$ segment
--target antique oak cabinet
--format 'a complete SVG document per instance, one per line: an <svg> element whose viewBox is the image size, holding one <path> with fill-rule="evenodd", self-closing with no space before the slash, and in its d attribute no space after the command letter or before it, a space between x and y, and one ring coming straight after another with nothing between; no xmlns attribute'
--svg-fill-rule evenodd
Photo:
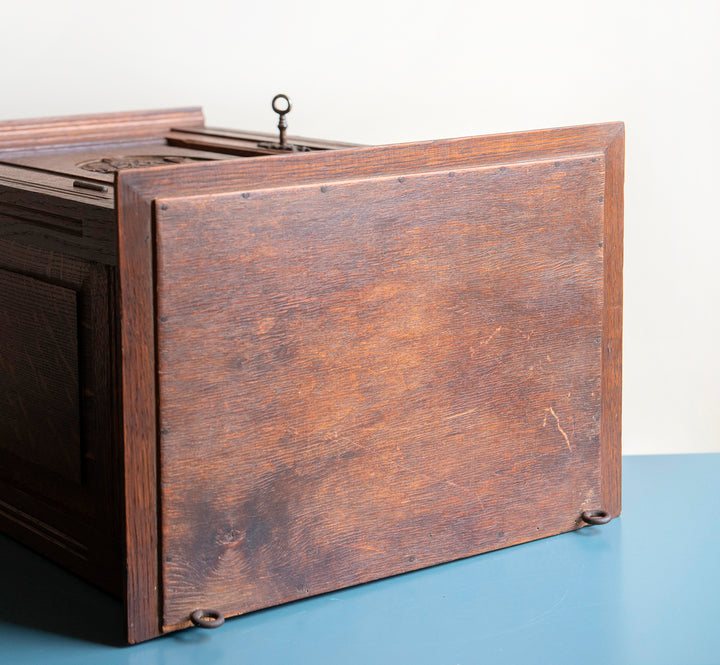
<svg viewBox="0 0 720 665"><path fill-rule="evenodd" d="M367 148L298 138L206 128L199 108L0 123L0 523L5 532L125 599L128 641L137 642L195 623L212 624L228 616L575 529L620 514L621 332L622 323L623 125L608 124Z"/></svg>

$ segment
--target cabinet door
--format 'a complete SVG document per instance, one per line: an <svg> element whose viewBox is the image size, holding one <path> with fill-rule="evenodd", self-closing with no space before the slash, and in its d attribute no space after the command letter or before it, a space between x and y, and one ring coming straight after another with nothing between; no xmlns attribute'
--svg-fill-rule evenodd
<svg viewBox="0 0 720 665"><path fill-rule="evenodd" d="M125 198L126 246L143 246L149 272L133 308L145 331L157 376L146 394L156 408L146 414L147 446L157 451L158 466L143 481L158 488L155 543L161 543L157 578L162 594L153 600L162 631L186 626L194 609L211 608L229 616L578 528L582 510L600 509L619 514L619 475L622 126L604 126L236 162L210 167L228 177L190 191L178 183L208 170L179 167L161 182L141 173L120 186Z"/></svg>

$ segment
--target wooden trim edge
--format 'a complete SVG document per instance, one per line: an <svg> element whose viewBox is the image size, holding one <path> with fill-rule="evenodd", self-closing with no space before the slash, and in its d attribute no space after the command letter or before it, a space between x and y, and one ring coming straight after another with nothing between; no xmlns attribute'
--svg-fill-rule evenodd
<svg viewBox="0 0 720 665"><path fill-rule="evenodd" d="M87 143L132 138L140 138L157 135L175 127L199 128L204 127L204 116L201 107L184 108L143 111L136 111L21 120L0 121L0 154L30 148L35 149L79 143Z"/></svg>
<svg viewBox="0 0 720 665"><path fill-rule="evenodd" d="M155 356L152 206L133 189L130 178L119 172L116 182L118 221L118 250L120 329L122 353L121 382L125 531L125 588L126 630L128 643L140 642L160 635L160 594L158 560L158 519Z"/></svg>
<svg viewBox="0 0 720 665"><path fill-rule="evenodd" d="M393 174L398 175L435 171L451 164L456 168L484 165L500 165L509 161L530 161L585 152L590 153L603 152L623 126L620 122L593 125L409 143L358 147L347 150L332 150L284 155L266 155L236 159L174 165L162 168L143 168L132 171L137 190L149 199L160 195L178 197L184 196L227 193L243 189L265 188L280 184L284 186L318 183L331 180L356 179L386 174L388 162L394 163Z"/></svg>
<svg viewBox="0 0 720 665"><path fill-rule="evenodd" d="M605 216L603 246L604 258L604 284L602 374L601 440L600 449L601 493L602 508L616 518L621 512L622 392L623 261L624 197L624 124L619 124L605 151Z"/></svg>

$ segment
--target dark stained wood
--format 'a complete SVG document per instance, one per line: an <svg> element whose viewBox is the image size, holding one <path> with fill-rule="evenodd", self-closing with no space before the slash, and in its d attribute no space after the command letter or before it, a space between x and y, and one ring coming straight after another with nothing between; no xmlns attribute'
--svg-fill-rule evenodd
<svg viewBox="0 0 720 665"><path fill-rule="evenodd" d="M598 461L601 402L603 159L601 155L333 184L253 191L248 195L160 200L157 211L157 288L160 455L165 626L181 625L195 608L212 607L230 615L577 528L581 511L601 505Z"/></svg>
<svg viewBox="0 0 720 665"><path fill-rule="evenodd" d="M2 432L3 462L0 466L0 523L5 531L110 591L120 594L121 551L116 452L119 444L111 426L113 398L109 349L113 346L109 327L108 268L21 242L0 238L0 273L4 285L0 290L2 328L0 343L3 371L0 380L0 400L6 403L1 419L6 423L19 413L11 407L21 401L30 421L21 426L15 417L16 433ZM23 450L9 450L19 438L37 435L32 442L22 440ZM12 358L18 355L30 357L31 363ZM74 405L60 403L74 394ZM28 380L37 377L37 388Z"/></svg>
<svg viewBox="0 0 720 665"><path fill-rule="evenodd" d="M96 193L85 190L72 190L72 178L44 173L30 172L32 176L26 177L27 170L8 166L0 165L0 238L11 239L68 256L111 265L117 262L117 227L112 190L107 194Z"/></svg>
<svg viewBox="0 0 720 665"><path fill-rule="evenodd" d="M202 129L178 130L166 134L166 139L170 145L192 149L203 150L211 150L231 155L248 156L288 154L284 151L270 147L279 140L277 134L254 133ZM287 137L288 143L320 151L352 148L359 147L353 144L313 140L295 136Z"/></svg>
<svg viewBox="0 0 720 665"><path fill-rule="evenodd" d="M257 141L241 139L201 135L176 131L168 134L167 139L170 145L187 149L215 150L217 153L245 157L267 156L281 154L279 151L268 148L259 147Z"/></svg>
<svg viewBox="0 0 720 665"><path fill-rule="evenodd" d="M86 150L11 158L4 160L5 164L43 172L50 172L62 175L72 176L72 181L77 179L107 185L114 185L115 171L104 173L96 170L88 170L87 165L109 158L148 157L146 156L185 157L200 161L226 159L230 157L203 149L193 150L178 148L167 144L167 139L160 139L153 143L136 144L131 142L109 148Z"/></svg>
<svg viewBox="0 0 720 665"><path fill-rule="evenodd" d="M204 125L204 117L200 108L176 109L99 114L66 117L0 121L0 156L7 156L14 153L35 152L50 149L55 152L62 146L123 140L131 138L156 137L172 127L200 127Z"/></svg>
<svg viewBox="0 0 720 665"><path fill-rule="evenodd" d="M3 187L4 198L10 195L11 190L20 193L28 192L52 197L51 201L56 204L44 206L46 214L54 214L59 217L63 209L57 210L58 204L73 209L73 202L78 202L89 208L98 207L113 210L114 204L112 188L109 187L107 193L85 189L72 188L72 182L75 178L46 172L30 167L23 167L6 160L0 163L0 183ZM93 181L98 179L88 177L86 180ZM62 199L67 199L71 203L66 203ZM29 202L35 200L28 197ZM81 209L79 205L74 209ZM62 200L56 203L57 198Z"/></svg>
<svg viewBox="0 0 720 665"><path fill-rule="evenodd" d="M119 172L116 187L118 199L119 319L121 345L120 368L123 440L123 504L124 510L126 631L129 643L136 643L157 636L160 632L158 556L156 446L155 355L153 281L153 247L151 227L151 206L126 185L125 173Z"/></svg>
<svg viewBox="0 0 720 665"><path fill-rule="evenodd" d="M0 530L111 594L123 598L123 571L122 544L115 533L110 533L108 522L104 521L105 515L94 518L92 526L64 506L55 506L34 494L30 494L0 480Z"/></svg>
<svg viewBox="0 0 720 665"><path fill-rule="evenodd" d="M86 262L66 256L53 254L35 246L0 238L0 267L10 280L35 284L52 292L59 288L64 295L70 292L75 303L75 311L71 328L73 332L71 340L64 331L59 333L74 350L78 386L76 390L82 413L86 402L85 392L102 393L102 386L93 382L92 378L81 365L88 366L85 361L86 349L80 349L79 332L97 327L98 323L87 316L87 303L102 297L88 288L90 267ZM88 502L87 488L83 486L82 473L68 479L49 468L42 457L43 438L35 441L39 449L32 459L4 454L4 463L0 468L0 479L31 495L42 497L46 502L58 505L83 518L89 518L94 507ZM79 454L83 458L82 467L86 464L85 448L87 443L81 432L81 413L75 412L73 420L76 431L66 437L50 439L51 446L67 448L63 452L48 450L44 453L50 459L60 454L73 457ZM55 342L50 335L36 339L36 344L45 348L37 354L52 357L55 352ZM9 341L16 335L12 331L16 324L14 318L20 312L3 310L6 329L5 338ZM67 382L66 367L55 367L58 376L49 378L55 383ZM19 353L26 353L31 350L18 339ZM9 391L4 398L8 402L14 399L13 393L6 384L5 389ZM19 363L8 358L7 364L18 371ZM37 317L48 316L43 311L36 313ZM47 522L45 515L35 515Z"/></svg>
<svg viewBox="0 0 720 665"><path fill-rule="evenodd" d="M176 130L177 134L192 134L210 137L220 137L240 140L257 143L258 142L276 142L278 139L278 132L253 132L231 129L207 127L200 128L185 128L180 130ZM289 144L298 144L316 149L325 150L333 150L360 147L359 144L353 143L324 140L293 135L286 137Z"/></svg>
<svg viewBox="0 0 720 665"><path fill-rule="evenodd" d="M81 482L82 460L80 441L80 426L77 309L77 291L0 269L0 449L53 471L72 481Z"/></svg>

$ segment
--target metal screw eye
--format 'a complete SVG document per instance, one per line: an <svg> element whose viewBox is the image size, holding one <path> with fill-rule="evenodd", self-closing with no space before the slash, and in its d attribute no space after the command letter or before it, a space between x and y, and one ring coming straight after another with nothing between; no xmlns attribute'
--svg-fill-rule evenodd
<svg viewBox="0 0 720 665"><path fill-rule="evenodd" d="M283 94L277 94L272 101L272 108L276 113L280 115L284 115L291 110L291 103L287 95ZM286 103L286 107L282 108L278 106L278 101L283 99Z"/></svg>
<svg viewBox="0 0 720 665"><path fill-rule="evenodd" d="M210 629L217 628L223 625L225 621L224 615L220 612L216 610L198 609L193 612L190 617L191 622L196 626L201 628Z"/></svg>
<svg viewBox="0 0 720 665"><path fill-rule="evenodd" d="M607 524L612 519L609 513L603 510L586 510L581 513L581 519L591 525L600 525Z"/></svg>
<svg viewBox="0 0 720 665"><path fill-rule="evenodd" d="M278 128L279 132L279 145L281 149L286 149L286 130L288 125L285 116L292 108L289 98L284 94L277 94L272 101L272 108L279 116ZM278 100L284 100L287 105L284 109L278 106Z"/></svg>

